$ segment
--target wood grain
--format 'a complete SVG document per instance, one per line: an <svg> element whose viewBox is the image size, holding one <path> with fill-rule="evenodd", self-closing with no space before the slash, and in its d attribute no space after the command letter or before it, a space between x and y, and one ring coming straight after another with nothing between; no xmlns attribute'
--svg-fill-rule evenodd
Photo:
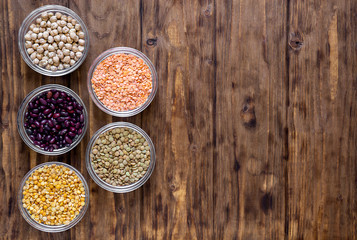
<svg viewBox="0 0 357 240"><path fill-rule="evenodd" d="M210 0L190 1L141 0L125 1L44 0L38 1L12 0L0 0L0 77L0 239L357 239L357 233L357 103L357 2L352 0L336 1L307 0L303 1L266 0L262 1L235 0L223 1ZM29 226L22 217L17 207L17 192L21 179L33 166L48 161L62 161L72 165L82 172L90 186L90 207L81 222L69 231L55 234L43 233ZM59 4L71 8L83 19L89 30L91 45L88 57L79 69L64 77L45 77L31 70L21 58L17 45L17 34L23 20L31 11L45 4ZM22 141L17 132L16 119L18 108L24 97L32 90L47 83L58 83L69 87L79 94L89 111L89 128L82 142L71 152L57 157L48 157L31 151ZM113 194L98 187L90 178L85 167L85 151L91 136L101 127L113 121L127 121L142 127L150 136L155 144L157 159L156 167L149 181L139 189L129 194ZM159 78L159 87L156 97L148 108L136 116L128 118L111 117L97 108L90 98L86 84L88 71L95 58L105 50L119 46L133 47L145 53L156 67Z"/></svg>
<svg viewBox="0 0 357 240"><path fill-rule="evenodd" d="M289 144L290 152L288 164L288 173L289 192L287 201L289 226L288 233L289 238L324 239L356 239L356 233L356 143L356 80L356 21L352 20L356 18L356 1L331 1L318 4L312 1L304 2L290 2L289 32L301 35L302 47L297 51L289 50L288 60L289 80Z"/></svg>
<svg viewBox="0 0 357 240"><path fill-rule="evenodd" d="M284 8L284 1L275 1L267 3L261 0L258 4L248 1L242 0L226 4L217 2L216 39L217 66L216 77L216 102L215 113L216 125L215 168L214 179L215 215L214 236L218 239L280 239L284 237L285 187L284 183L286 162L284 154L286 119L286 82L284 81L285 69L286 40L285 31L286 8Z"/></svg>

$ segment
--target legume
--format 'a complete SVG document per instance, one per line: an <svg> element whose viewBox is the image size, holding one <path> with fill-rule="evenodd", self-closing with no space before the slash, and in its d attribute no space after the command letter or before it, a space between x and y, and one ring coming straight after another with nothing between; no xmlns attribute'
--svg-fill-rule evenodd
<svg viewBox="0 0 357 240"><path fill-rule="evenodd" d="M139 133L129 128L123 127L119 127L112 129L105 132L98 137L92 148L90 156L92 166L96 174L104 181L114 186L123 186L137 182L140 179L145 175L150 164L151 155L150 154L150 148L145 138Z"/></svg>
<svg viewBox="0 0 357 240"><path fill-rule="evenodd" d="M84 119L83 106L76 101L75 98L62 91L56 90L49 90L51 91L44 92L35 97L29 102L25 116L25 121L24 126L27 134L34 144L46 151L52 152L55 149L59 149L65 147L69 147L73 142L77 136L83 133L82 131L84 126Z"/></svg>
<svg viewBox="0 0 357 240"><path fill-rule="evenodd" d="M34 23L30 25L29 30L24 36L26 50L35 65L37 65L48 70L54 71L66 69L75 64L83 55L85 40L84 41L85 35L80 24L78 23L76 19L58 12L57 13L49 12L43 12L40 17L36 19Z"/></svg>
<svg viewBox="0 0 357 240"><path fill-rule="evenodd" d="M140 58L130 54L115 54L106 58L101 62L98 65L94 71L91 81L94 92L99 100L108 108L114 111L126 111L135 109L145 103L152 90L152 77L151 72L147 64Z"/></svg>
<svg viewBox="0 0 357 240"><path fill-rule="evenodd" d="M79 177L73 171L66 167L61 165L52 164L44 166L34 171L28 179L23 188L23 197L22 202L23 206L29 213L31 217L37 222L49 225L65 225L70 223L79 213L85 204L85 191L84 186Z"/></svg>

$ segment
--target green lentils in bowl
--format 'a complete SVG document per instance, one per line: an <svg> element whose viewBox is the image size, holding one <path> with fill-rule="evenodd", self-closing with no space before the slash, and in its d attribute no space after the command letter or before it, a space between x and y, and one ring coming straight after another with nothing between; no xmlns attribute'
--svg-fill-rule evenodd
<svg viewBox="0 0 357 240"><path fill-rule="evenodd" d="M109 130L99 135L92 148L90 155L91 163L95 173L100 179L113 186L126 186L135 183L143 177L147 171L150 164L151 155L150 154L150 148L145 138L139 133L127 127L118 127Z"/></svg>

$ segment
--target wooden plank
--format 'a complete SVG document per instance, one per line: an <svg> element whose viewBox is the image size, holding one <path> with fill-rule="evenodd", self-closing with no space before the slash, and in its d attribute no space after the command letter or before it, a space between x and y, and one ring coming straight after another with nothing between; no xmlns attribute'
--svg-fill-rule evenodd
<svg viewBox="0 0 357 240"><path fill-rule="evenodd" d="M262 1L256 2L242 0L229 2L216 1L216 59L217 63L216 80L216 100L214 110L215 126L214 199L214 235L216 239L282 239L284 235L285 190L286 144L285 136L286 122L286 83L285 79L286 71L285 59L286 51L286 5L285 1Z"/></svg>
<svg viewBox="0 0 357 240"><path fill-rule="evenodd" d="M163 1L143 1L143 50L155 64L159 78L159 89L154 101L143 116L143 127L152 138L156 147L157 159L156 168L150 180L144 187L144 204L140 223L144 239L211 239L213 234L213 127L214 71L214 17L213 13L214 5L213 1Z"/></svg>
<svg viewBox="0 0 357 240"><path fill-rule="evenodd" d="M79 70L71 75L71 82L75 83L82 98L85 102L90 112L90 127L85 139L83 147L78 147L80 152L84 153L88 142L93 134L100 128L108 123L118 121L126 121L131 122L140 126L141 120L141 115L130 118L115 118L101 111L93 102L88 94L86 82L87 78L87 73L92 63L97 56L109 48L118 47L132 47L140 50L141 44L141 40L140 1L80 1L70 1L70 8L80 14L87 25L90 33L90 42L91 40L90 52L86 60ZM89 181L91 201L89 210L85 218L81 221L80 226L76 228L72 236L78 239L113 239L117 238L126 239L138 239L138 230L140 227L140 209L142 202L141 189L128 194L115 194L102 189L91 180L84 163L84 157L75 163L76 155L72 155L73 163L81 169Z"/></svg>
<svg viewBox="0 0 357 240"><path fill-rule="evenodd" d="M1 1L1 46L1 94L0 98L1 124L1 133L0 150L1 154L0 163L0 186L1 190L0 197L1 201L0 208L1 217L0 236L4 239L48 239L50 235L39 231L31 227L27 223L20 214L17 207L17 199L18 187L22 178L31 168L40 163L55 159L37 154L30 150L22 141L17 131L17 114L18 108L25 96L32 90L42 84L53 82L50 78L42 76L29 69L21 57L18 48L17 38L18 30L23 20L30 12L44 4L48 4L47 0L43 2L15 1ZM52 237L52 239L68 239L70 236L70 232L65 232ZM56 4L66 5L68 1L62 0L53 2Z"/></svg>
<svg viewBox="0 0 357 240"><path fill-rule="evenodd" d="M289 192L287 201L289 226L288 233L289 239L356 239L356 172L357 148L356 135L357 131L356 118L357 111L356 44L356 17L357 5L356 1L291 1L289 8L290 15L289 20L290 47L288 60L289 76L289 146L290 152L288 164L288 173Z"/></svg>

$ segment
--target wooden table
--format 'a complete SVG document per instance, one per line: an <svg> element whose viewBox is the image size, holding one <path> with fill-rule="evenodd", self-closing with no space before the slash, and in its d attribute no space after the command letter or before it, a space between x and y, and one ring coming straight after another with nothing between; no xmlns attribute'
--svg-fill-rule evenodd
<svg viewBox="0 0 357 240"><path fill-rule="evenodd" d="M282 0L260 1L243 0L229 1L174 1L160 0L100 1L70 0L46 1L1 0L0 33L1 76L0 89L1 138L0 143L0 239L233 239L356 239L357 233L357 54L357 1L288 1ZM19 54L17 34L22 21L32 10L49 3L64 5L75 11L84 21L89 29L91 45L89 54L83 65L72 74L62 77L46 77L35 72L26 65ZM90 185L90 207L81 222L69 231L56 234L43 233L29 226L20 214L17 204L18 187L23 176L36 165L47 161L61 161L72 165L82 172ZM31 151L22 141L17 131L16 116L20 103L31 90L48 83L58 83L69 87L79 94L89 111L89 129L80 145L69 153L58 157L48 157ZM90 137L103 125L116 121L127 121L142 127L151 137L156 147L157 164L150 180L139 190L126 194L114 194L100 188L90 179L85 166L85 150ZM142 50L156 66L159 78L158 92L150 107L137 116L129 118L112 117L99 110L89 97L86 84L88 69L95 58L107 48L125 46Z"/></svg>

